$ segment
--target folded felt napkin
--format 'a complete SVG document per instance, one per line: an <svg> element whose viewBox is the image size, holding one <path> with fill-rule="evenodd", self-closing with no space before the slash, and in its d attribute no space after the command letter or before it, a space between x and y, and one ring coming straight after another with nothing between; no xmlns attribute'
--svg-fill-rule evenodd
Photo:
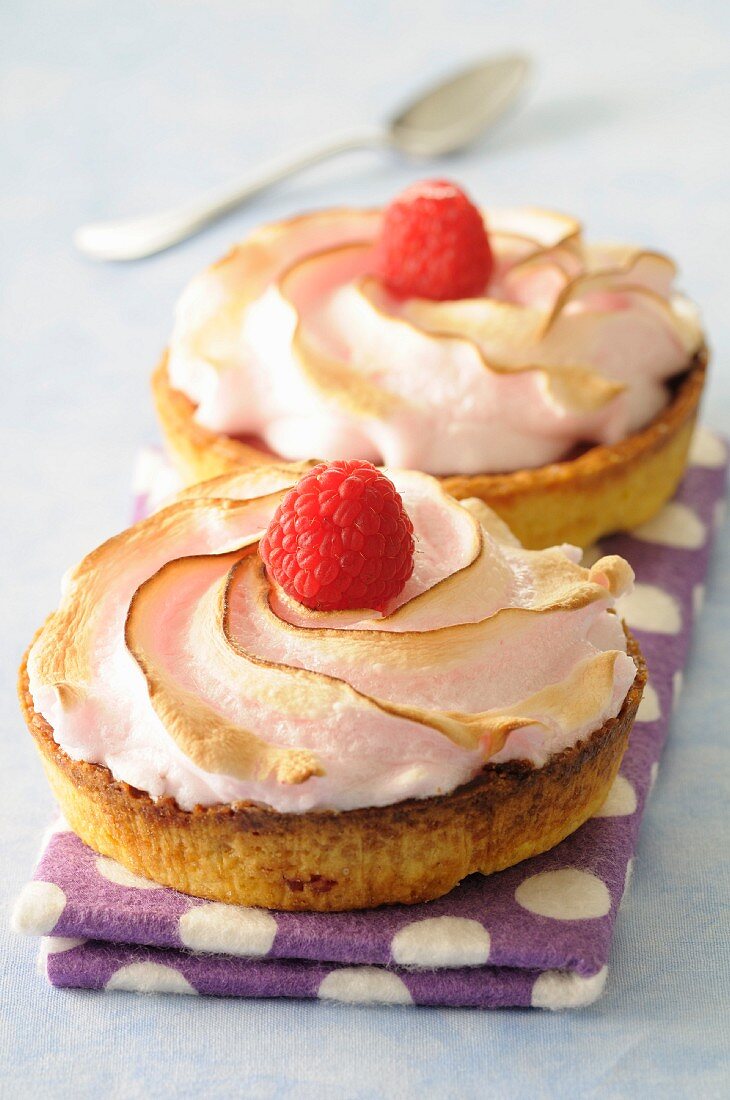
<svg viewBox="0 0 730 1100"><path fill-rule="evenodd" d="M472 876L444 898L424 904L341 914L296 914L235 907L194 899L131 874L114 861L95 854L60 822L47 837L34 877L18 899L14 920L19 931L46 936L42 956L47 976L55 986L253 996L319 997L337 1000L480 1007L529 1006L552 1008L577 1007L594 1001L604 986L614 920L629 877L642 811L656 776L672 705L680 690L693 619L701 607L712 534L721 514L726 472L726 446L704 430L695 437L691 465L674 500L655 519L631 533L604 540L595 555L617 552L632 562L638 580L633 593L622 601L621 612L639 639L649 667L649 681L619 775L601 812L554 850L490 877ZM160 486L160 466L147 459L146 472ZM138 515L144 509L147 484L139 486Z"/></svg>

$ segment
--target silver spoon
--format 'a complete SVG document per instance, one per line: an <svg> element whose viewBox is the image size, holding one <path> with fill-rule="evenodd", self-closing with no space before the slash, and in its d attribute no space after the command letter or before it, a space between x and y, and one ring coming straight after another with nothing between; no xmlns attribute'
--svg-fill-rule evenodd
<svg viewBox="0 0 730 1100"><path fill-rule="evenodd" d="M526 57L517 55L488 59L472 66L431 88L400 109L385 126L357 131L270 163L234 185L185 205L152 215L93 223L82 226L74 234L74 243L80 251L97 260L132 260L158 253L186 239L267 188L310 166L344 152L364 148L388 148L411 157L439 157L466 147L511 106L524 86L530 71L530 63Z"/></svg>

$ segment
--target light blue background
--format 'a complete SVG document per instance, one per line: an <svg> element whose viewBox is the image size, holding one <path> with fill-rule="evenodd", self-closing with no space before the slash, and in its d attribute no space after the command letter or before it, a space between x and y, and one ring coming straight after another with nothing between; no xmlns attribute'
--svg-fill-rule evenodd
<svg viewBox="0 0 730 1100"><path fill-rule="evenodd" d="M537 55L541 67L529 105L476 151L436 170L458 177L487 204L535 202L580 213L593 235L623 237L667 250L681 260L684 285L703 305L716 358L704 414L709 424L727 426L730 401L726 364L730 339L728 109L730 86L730 10L725 3L617 0L607 3L423 1L419 3L141 2L5 0L1 9L3 154L0 174L2 539L2 723L0 883L10 899L27 876L52 804L14 699L14 673L21 651L56 599L61 571L125 522L134 452L156 436L146 380L168 332L173 304L186 279L256 222L318 204L381 201L413 177L435 172L372 153L357 154L301 179L182 248L137 266L96 266L73 253L72 228L90 217L147 210L227 180L263 157L379 114L413 86L479 53L517 46ZM2 921L0 1089L7 1096L589 1097L728 1095L728 768L730 549L726 533L715 554L708 601L671 739L644 825L631 893L619 920L607 993L593 1008L573 1014L351 1008L311 1003L239 1002L56 992L34 972L35 944L11 937Z"/></svg>

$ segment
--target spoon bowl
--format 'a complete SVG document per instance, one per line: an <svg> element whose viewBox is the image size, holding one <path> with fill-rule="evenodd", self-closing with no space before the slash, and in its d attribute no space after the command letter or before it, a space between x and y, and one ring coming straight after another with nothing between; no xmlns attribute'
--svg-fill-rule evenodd
<svg viewBox="0 0 730 1100"><path fill-rule="evenodd" d="M476 140L514 104L523 92L531 71L531 63L525 55L510 55L480 62L429 88L405 105L390 121L389 130L392 145L406 155L418 157L438 157L464 149Z"/></svg>

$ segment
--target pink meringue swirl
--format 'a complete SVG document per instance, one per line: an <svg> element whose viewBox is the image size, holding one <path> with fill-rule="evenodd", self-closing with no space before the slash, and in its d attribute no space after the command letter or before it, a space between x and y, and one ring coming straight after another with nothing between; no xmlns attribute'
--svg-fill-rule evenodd
<svg viewBox="0 0 730 1100"><path fill-rule="evenodd" d="M668 401L667 381L685 369L703 341L697 313L689 301L672 291L675 265L662 255L628 246L587 244L575 219L536 209L495 209L484 212L495 259L494 275L483 297L445 302L395 298L372 276L373 246L382 220L379 211L338 210L315 213L262 228L190 283L179 302L167 360L170 383L194 402L199 424L220 433L257 440L285 459L363 458L392 467L420 469L438 475L505 472L559 460L581 443L615 443L648 423Z"/></svg>
<svg viewBox="0 0 730 1100"><path fill-rule="evenodd" d="M108 766L113 776L158 798L169 795L183 808L254 800L285 812L377 806L449 792L477 775L485 762L521 758L540 766L554 753L582 740L618 713L636 673L619 619L612 611L616 599L630 588L634 574L620 557L601 558L589 571L576 563L581 552L566 546L540 551L524 551L490 509L478 501L455 502L428 474L396 472L390 474L415 525L416 568L404 591L386 612L314 612L292 602L268 580L256 546L284 492L302 474L302 466L246 472L205 483L95 550L67 577L61 603L31 648L27 669L34 706L51 725L57 742L70 757Z"/></svg>

